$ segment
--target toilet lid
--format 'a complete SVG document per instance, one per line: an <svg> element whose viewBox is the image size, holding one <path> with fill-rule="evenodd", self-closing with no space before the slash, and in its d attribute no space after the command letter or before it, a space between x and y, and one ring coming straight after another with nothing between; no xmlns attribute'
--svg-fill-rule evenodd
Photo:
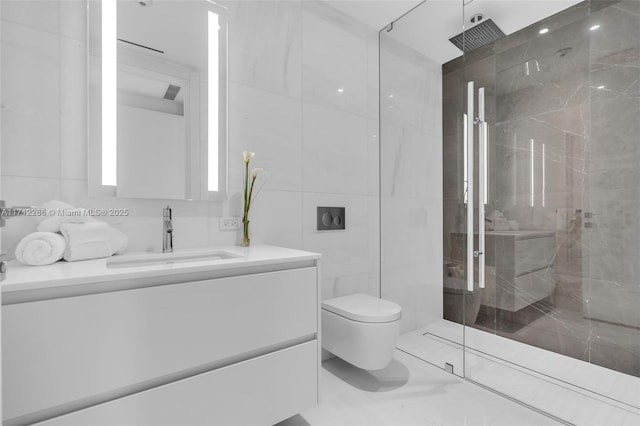
<svg viewBox="0 0 640 426"><path fill-rule="evenodd" d="M373 323L391 322L400 319L401 315L401 307L393 302L368 295L360 293L326 300L322 302L322 308L326 310L353 320L362 322Z"/></svg>

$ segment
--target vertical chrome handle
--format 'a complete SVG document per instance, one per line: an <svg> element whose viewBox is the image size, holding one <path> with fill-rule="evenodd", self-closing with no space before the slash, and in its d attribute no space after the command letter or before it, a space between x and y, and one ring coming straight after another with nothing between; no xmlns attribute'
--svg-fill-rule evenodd
<svg viewBox="0 0 640 426"><path fill-rule="evenodd" d="M474 287L474 183L473 185L474 177L474 82L470 81L467 85L467 114L466 118L467 122L466 126L467 168L467 183L466 187L467 205L467 291L473 291Z"/></svg>
<svg viewBox="0 0 640 426"><path fill-rule="evenodd" d="M478 276L479 288L485 288L485 282L485 210L487 182L486 176L487 140L487 124L485 120L485 89L482 87L478 89L478 99L479 149L478 160L479 165L478 170L479 183L478 192L478 204L479 216L478 223L479 235L478 240L479 244L478 249Z"/></svg>

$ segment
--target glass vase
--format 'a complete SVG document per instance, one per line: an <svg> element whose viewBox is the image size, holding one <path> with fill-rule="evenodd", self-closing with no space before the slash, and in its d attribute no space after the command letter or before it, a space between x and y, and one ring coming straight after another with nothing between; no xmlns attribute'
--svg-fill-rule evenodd
<svg viewBox="0 0 640 426"><path fill-rule="evenodd" d="M243 224L243 235L241 243L242 248L243 247L249 247L250 245L249 230L249 221L248 219L244 219L242 220Z"/></svg>

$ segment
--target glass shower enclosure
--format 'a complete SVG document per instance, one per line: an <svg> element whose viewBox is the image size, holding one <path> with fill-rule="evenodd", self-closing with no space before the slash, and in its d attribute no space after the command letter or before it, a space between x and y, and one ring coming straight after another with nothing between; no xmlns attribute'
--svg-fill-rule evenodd
<svg viewBox="0 0 640 426"><path fill-rule="evenodd" d="M640 424L640 143L640 2L636 0L544 1L500 1L476 0L469 2L428 0L380 31L380 133L381 295L402 305L404 317L399 349L570 424Z"/></svg>

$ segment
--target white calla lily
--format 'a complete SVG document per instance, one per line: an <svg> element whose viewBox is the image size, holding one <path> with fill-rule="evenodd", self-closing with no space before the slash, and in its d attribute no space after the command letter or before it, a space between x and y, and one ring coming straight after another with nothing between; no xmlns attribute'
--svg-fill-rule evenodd
<svg viewBox="0 0 640 426"><path fill-rule="evenodd" d="M243 225L243 229L242 246L249 246L250 242L249 235L249 211L255 197L254 192L254 186L258 174L264 172L264 168L255 168L251 170L251 178L250 175L250 170L249 166L251 158L255 157L255 153L245 150L242 154L244 161L244 177L243 175L244 183L244 209L243 207L244 214L242 219ZM260 191L260 187L256 190L256 194Z"/></svg>
<svg viewBox="0 0 640 426"><path fill-rule="evenodd" d="M247 150L246 150L242 153L245 164L246 162L247 164L250 160L255 154L254 152L251 152Z"/></svg>
<svg viewBox="0 0 640 426"><path fill-rule="evenodd" d="M255 168L251 171L251 175L253 179L255 179L259 173L264 172L264 169L262 168Z"/></svg>

